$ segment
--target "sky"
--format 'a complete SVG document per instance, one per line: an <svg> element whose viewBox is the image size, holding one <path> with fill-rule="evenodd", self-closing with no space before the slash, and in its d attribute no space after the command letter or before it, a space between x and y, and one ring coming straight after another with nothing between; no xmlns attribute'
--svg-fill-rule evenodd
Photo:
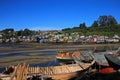
<svg viewBox="0 0 120 80"><path fill-rule="evenodd" d="M86 26L88 26L88 27L92 25L93 21L97 20L99 16L106 15L112 15L116 19L119 24L120 22L120 0L0 0L0 30L2 30L8 28L12 28L15 30L22 30L26 28L32 30L60 30L66 28L78 27L80 24L85 22Z"/></svg>

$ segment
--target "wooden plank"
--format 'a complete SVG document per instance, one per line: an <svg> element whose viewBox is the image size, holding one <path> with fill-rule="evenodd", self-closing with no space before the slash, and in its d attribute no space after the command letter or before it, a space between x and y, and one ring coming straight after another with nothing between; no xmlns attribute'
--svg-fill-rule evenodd
<svg viewBox="0 0 120 80"><path fill-rule="evenodd" d="M28 69L29 65L26 65L26 67L24 71L25 71L23 80L27 80Z"/></svg>
<svg viewBox="0 0 120 80"><path fill-rule="evenodd" d="M13 80L14 76L15 76L18 69L20 65L19 63L17 66L18 67L13 68L15 69L13 73L11 75L10 80Z"/></svg>

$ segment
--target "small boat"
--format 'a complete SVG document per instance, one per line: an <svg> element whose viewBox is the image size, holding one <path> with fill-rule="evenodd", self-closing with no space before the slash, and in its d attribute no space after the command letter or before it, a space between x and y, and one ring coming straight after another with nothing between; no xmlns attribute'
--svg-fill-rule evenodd
<svg viewBox="0 0 120 80"><path fill-rule="evenodd" d="M110 66L114 68L116 70L120 69L120 49L119 49L116 51L106 52L108 53L104 55Z"/></svg>
<svg viewBox="0 0 120 80"><path fill-rule="evenodd" d="M59 62L65 64L67 64L71 63L69 64L77 62L75 60L75 59L79 59L83 61L81 62L89 62L94 59L92 57L94 56L91 57L90 53L89 55L87 51L86 52L84 51L85 52L76 51L72 53L66 52L59 52L57 56L56 57Z"/></svg>
<svg viewBox="0 0 120 80"><path fill-rule="evenodd" d="M65 52L62 51L60 53L59 51L56 57L57 59L60 63L67 63L65 64L70 63L74 63L73 55L74 56L80 56L80 52L79 51L75 51L74 53L67 52L63 51Z"/></svg>
<svg viewBox="0 0 120 80"><path fill-rule="evenodd" d="M8 80L14 80L12 79L18 80L16 79L22 80L26 80L27 77L27 79L29 78L31 80L32 77L35 76L40 76L41 79L44 80L45 77L50 78L54 80L68 80L77 76L84 73L88 70L89 70L89 69L95 62L94 58L92 58L92 60L88 62L84 62L85 57L83 60L81 57L82 56L75 56L73 57L76 63L75 64L61 65L56 66L42 67L37 66L39 67L31 67L27 64L26 63L18 64L18 65L14 67L14 71L9 75L10 79Z"/></svg>
<svg viewBox="0 0 120 80"><path fill-rule="evenodd" d="M104 67L108 67L109 65L104 55L105 54L107 53L105 52L95 52L97 53L93 53L94 57L96 61L96 64L99 66Z"/></svg>
<svg viewBox="0 0 120 80"><path fill-rule="evenodd" d="M68 52L66 52L61 51L60 53L59 51L56 57L57 59L60 63L72 63L74 61L72 57L72 53Z"/></svg>

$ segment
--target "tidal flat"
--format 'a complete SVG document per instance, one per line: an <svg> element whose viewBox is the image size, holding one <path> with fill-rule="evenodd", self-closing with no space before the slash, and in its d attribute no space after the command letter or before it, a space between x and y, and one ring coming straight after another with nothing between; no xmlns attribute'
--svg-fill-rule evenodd
<svg viewBox="0 0 120 80"><path fill-rule="evenodd" d="M33 64L46 63L51 61L55 61L56 59L57 51L65 50L66 51L70 51L72 50L77 51L75 50L79 51L86 50L98 51L112 49L117 49L119 46L119 44L89 44L85 45L75 44L47 44L31 43L23 43L19 44L9 43L11 44L5 43L0 43L0 67L4 67L12 65L16 65L20 63L24 63L24 62L29 64Z"/></svg>

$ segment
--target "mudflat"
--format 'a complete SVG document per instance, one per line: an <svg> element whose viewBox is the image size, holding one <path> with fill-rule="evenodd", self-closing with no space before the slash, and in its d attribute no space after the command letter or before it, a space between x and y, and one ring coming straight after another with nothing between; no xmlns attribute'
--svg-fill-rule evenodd
<svg viewBox="0 0 120 80"><path fill-rule="evenodd" d="M71 50L94 50L92 51L98 50L109 49L118 48L119 46L119 44L81 44L83 45L79 44L61 44L63 43L59 44L44 44L34 43L30 43L14 44L15 43L9 44L5 43L4 45L3 43L1 47L0 45L0 67L3 67L11 65L17 65L18 63L22 63L24 62L30 64L44 63L47 62L56 60L57 51L64 50L70 51Z"/></svg>

